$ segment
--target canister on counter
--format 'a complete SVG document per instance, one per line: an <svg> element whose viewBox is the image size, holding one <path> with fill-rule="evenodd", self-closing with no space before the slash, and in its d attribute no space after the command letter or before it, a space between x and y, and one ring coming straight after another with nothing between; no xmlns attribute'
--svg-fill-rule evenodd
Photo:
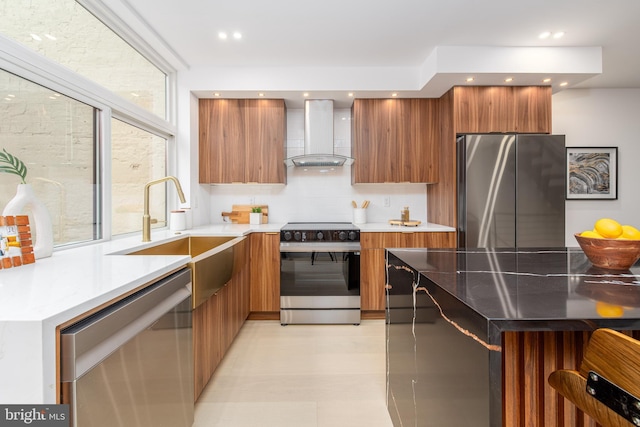
<svg viewBox="0 0 640 427"><path fill-rule="evenodd" d="M401 212L401 220L404 222L406 222L410 220L410 218L409 207L405 206L403 210Z"/></svg>

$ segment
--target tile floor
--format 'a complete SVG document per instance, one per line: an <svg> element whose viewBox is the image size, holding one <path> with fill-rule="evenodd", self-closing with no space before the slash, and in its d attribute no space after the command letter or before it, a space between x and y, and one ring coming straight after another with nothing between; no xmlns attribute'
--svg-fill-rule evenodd
<svg viewBox="0 0 640 427"><path fill-rule="evenodd" d="M385 404L385 320L366 320L360 326L346 325L296 325L282 326L276 321L247 321L196 404L194 427L393 427Z"/></svg>

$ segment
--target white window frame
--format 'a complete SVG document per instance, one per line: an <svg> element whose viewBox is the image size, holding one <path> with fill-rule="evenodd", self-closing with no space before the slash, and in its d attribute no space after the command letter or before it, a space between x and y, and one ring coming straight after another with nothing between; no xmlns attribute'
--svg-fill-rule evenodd
<svg viewBox="0 0 640 427"><path fill-rule="evenodd" d="M175 138L177 131L175 124L176 71L153 63L167 75L167 91L166 100L168 121L163 119L122 98L94 82L78 74L0 34L0 68L47 88L96 108L98 113L96 134L97 138L96 155L100 169L97 180L102 190L96 206L96 215L102 219L102 230L98 239L75 244L65 245L56 249L87 245L112 239L111 196L111 121L112 117L155 134L167 140L167 172L176 175L176 164L177 152ZM169 192L166 202L169 207L175 202L173 193Z"/></svg>

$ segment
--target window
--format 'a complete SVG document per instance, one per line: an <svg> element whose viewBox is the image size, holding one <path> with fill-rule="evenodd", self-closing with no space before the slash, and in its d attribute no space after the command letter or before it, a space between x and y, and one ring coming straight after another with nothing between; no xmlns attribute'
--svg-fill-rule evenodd
<svg viewBox="0 0 640 427"><path fill-rule="evenodd" d="M0 147L24 162L28 170L26 180L33 188L35 194L46 206L51 216L55 245L88 241L99 238L101 229L96 213L96 201L100 192L96 182L97 172L95 168L96 160L95 122L96 112L94 108L0 69ZM4 206L15 194L20 177L8 174L0 174L0 206Z"/></svg>
<svg viewBox="0 0 640 427"><path fill-rule="evenodd" d="M2 21L0 32L29 48L95 82L144 109L153 113L162 118L166 118L166 82L167 76L159 69L105 25L74 0L51 0L43 1L21 0L0 0L0 14Z"/></svg>
<svg viewBox="0 0 640 427"><path fill-rule="evenodd" d="M116 235L141 230L142 222L144 186L150 181L166 176L166 139L160 137L119 120L113 119L111 128L112 138L111 156L112 160L112 234ZM155 185L150 188L150 213L152 218L159 221L151 227L166 227L166 193L164 185Z"/></svg>
<svg viewBox="0 0 640 427"><path fill-rule="evenodd" d="M175 78L172 70L161 69L157 64L166 64L153 53L154 64L74 0L0 0L0 34L9 38L0 37L0 146L26 163L29 171L27 180L51 213L55 246L109 238L114 235L141 231L142 227L144 184L167 175L168 146L172 139L173 125L167 120L168 80ZM151 227L166 227L166 186L158 185L150 189L150 214L159 221ZM14 196L19 177L0 173L0 207ZM107 22L117 22L117 17L109 16Z"/></svg>

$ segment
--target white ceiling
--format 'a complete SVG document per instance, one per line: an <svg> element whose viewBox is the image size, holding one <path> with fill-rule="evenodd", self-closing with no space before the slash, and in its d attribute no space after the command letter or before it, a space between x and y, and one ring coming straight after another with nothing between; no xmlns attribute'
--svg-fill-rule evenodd
<svg viewBox="0 0 640 427"><path fill-rule="evenodd" d="M289 104L296 104L305 90L313 91L311 97L325 96L349 103L345 92L353 89L358 97L388 97L391 91L401 91L400 96L438 96L455 84L463 85L468 74L476 77L474 84L503 84L506 76L514 77L514 85L541 84L542 77L552 76L554 92L562 89L557 85L566 79L569 88L640 88L640 0L393 0L227 0L191 0L169 1L147 0L104 0L107 5L177 68L187 74L193 74L193 92L202 97L212 97L215 90L225 96L254 96L262 84L268 97L284 96ZM537 35L545 30L567 32L560 40L539 40ZM243 38L238 42L231 37L225 41L218 39L218 31L241 31ZM198 71L208 73L208 78L198 77Z"/></svg>

